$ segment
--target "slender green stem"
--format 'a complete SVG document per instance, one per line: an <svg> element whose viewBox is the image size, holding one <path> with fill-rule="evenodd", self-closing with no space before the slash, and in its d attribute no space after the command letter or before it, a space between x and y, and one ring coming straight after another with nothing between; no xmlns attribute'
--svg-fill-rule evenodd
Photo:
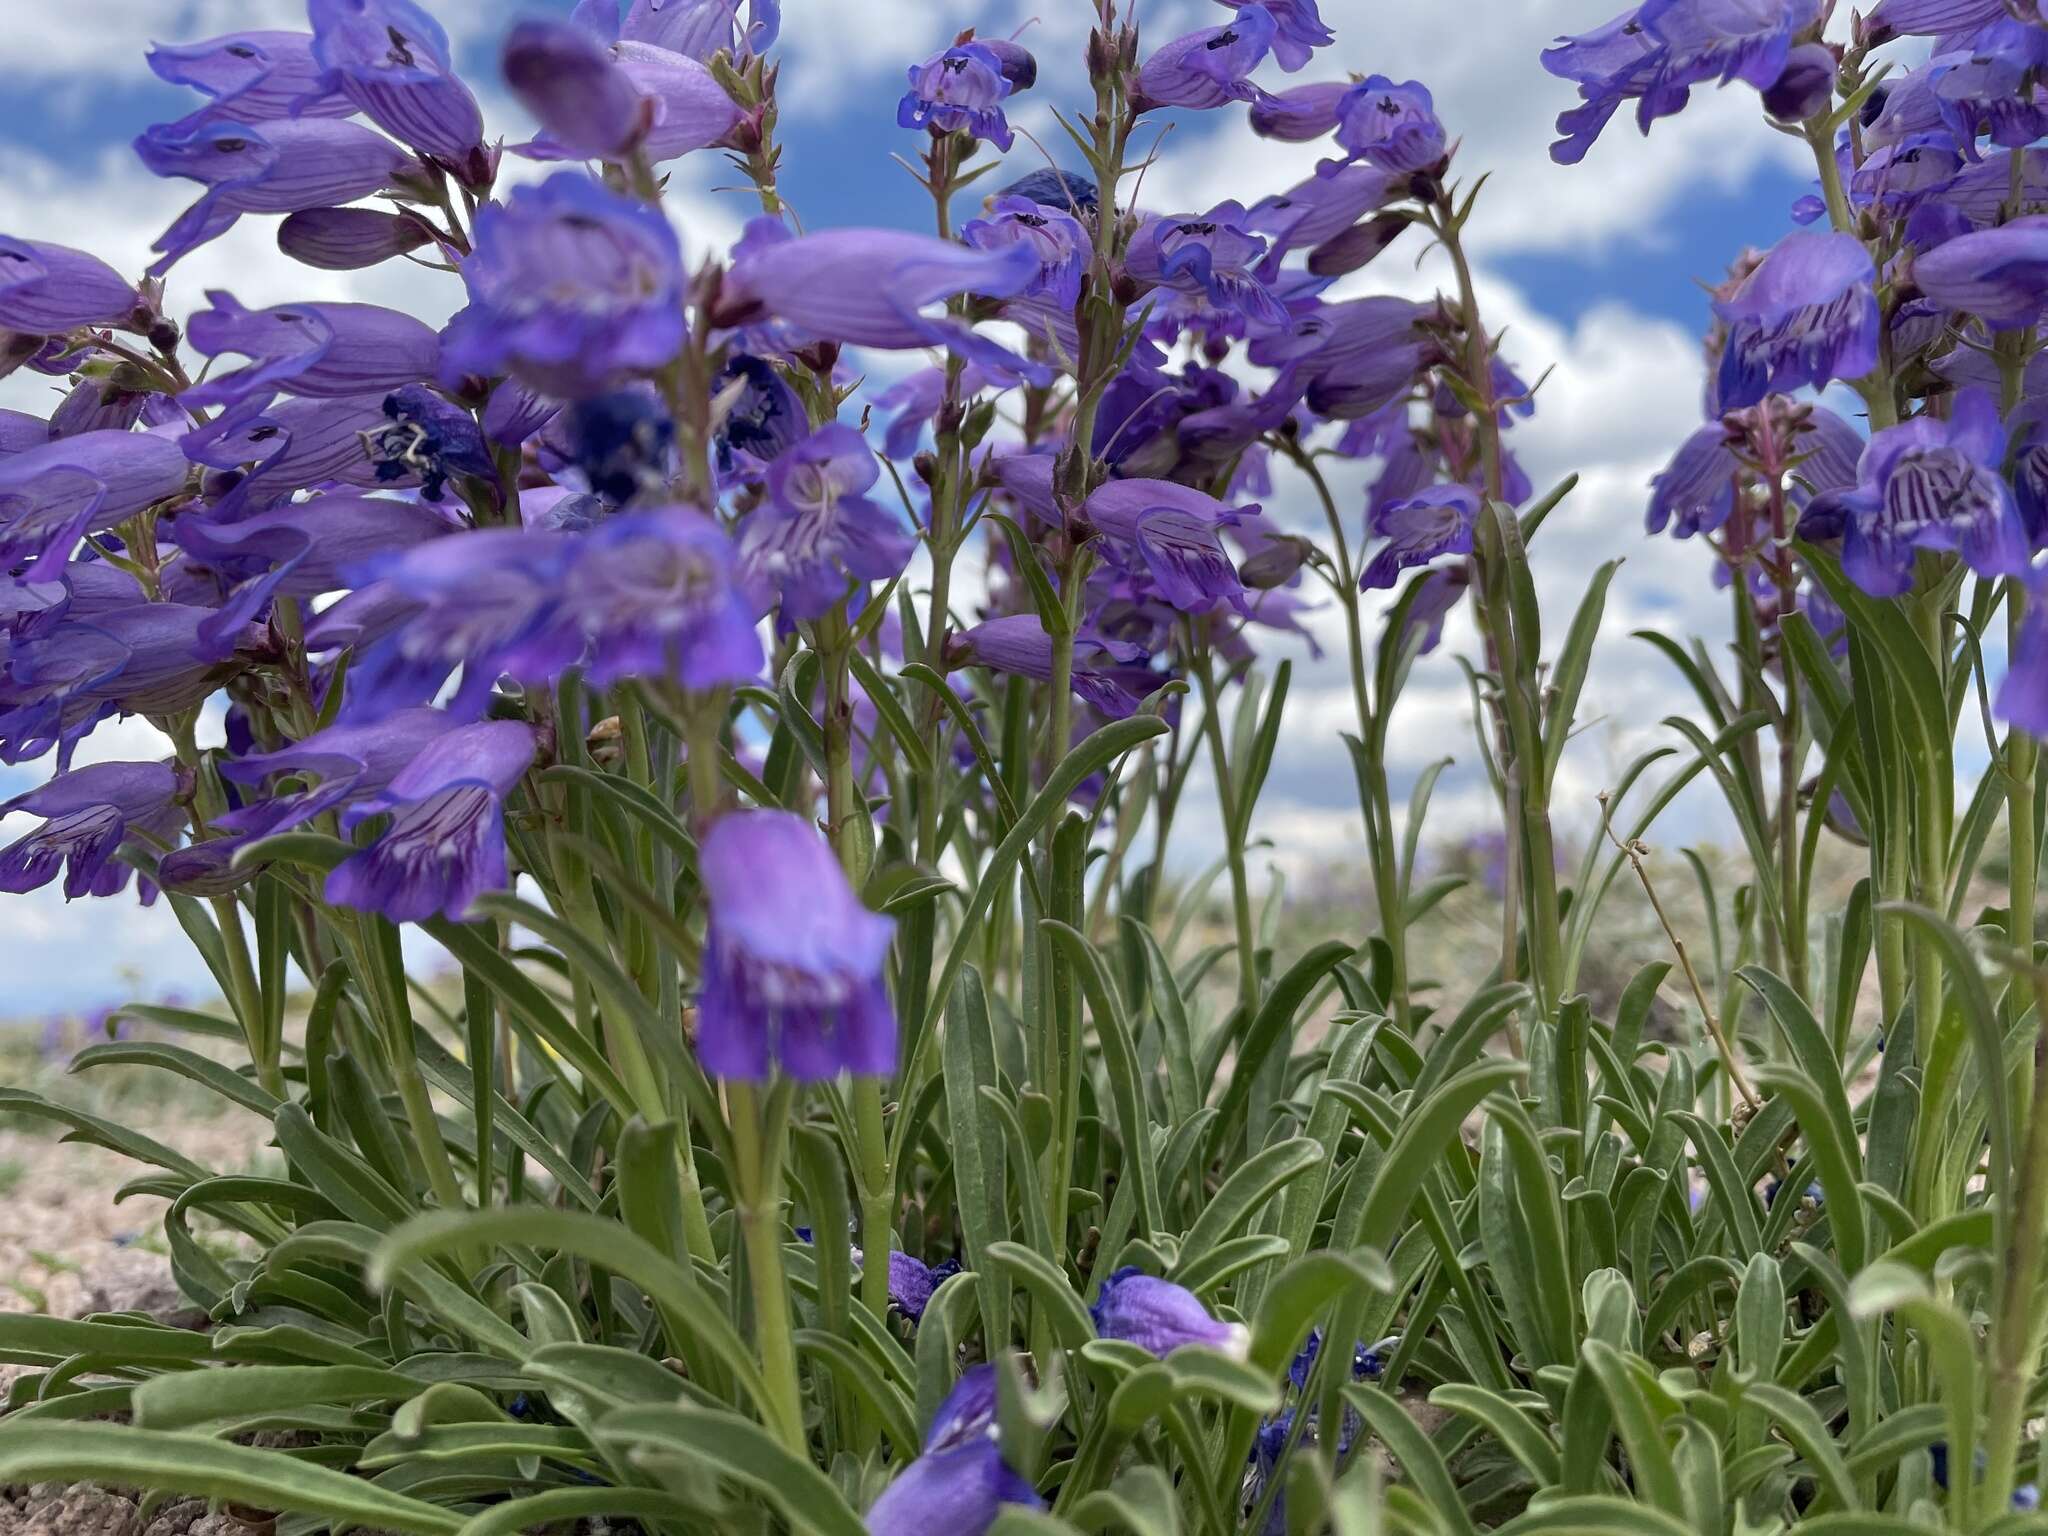
<svg viewBox="0 0 2048 1536"><path fill-rule="evenodd" d="M1361 770L1361 811L1373 866L1373 880L1382 936L1390 949L1394 1016L1405 1034L1411 1026L1405 918L1391 814L1391 796L1383 757L1375 745L1384 737L1368 684L1359 589L1343 521L1328 485L1313 456L1291 439L1281 442L1282 450L1303 472L1317 493L1326 518L1336 570L1334 588L1345 619L1349 668L1360 741L1365 745Z"/></svg>
<svg viewBox="0 0 2048 1536"><path fill-rule="evenodd" d="M1238 992L1248 1022L1257 1005L1260 992L1256 958L1256 940L1242 840L1237 834L1238 808L1229 764L1210 649L1204 640L1198 639L1190 646L1203 703L1203 729L1208 741L1212 769L1224 832L1225 851L1231 882L1238 960Z"/></svg>
<svg viewBox="0 0 2048 1536"><path fill-rule="evenodd" d="M726 1083L738 1198L737 1214L745 1250L753 1305L756 1343L768 1391L769 1427L793 1455L808 1460L789 1299L782 1261L782 1166L787 1133L787 1095L772 1092L766 1114L753 1084L735 1080Z"/></svg>
<svg viewBox="0 0 2048 1536"><path fill-rule="evenodd" d="M2004 1510L2010 1505L2027 1406L2027 1396L2041 1351L2042 1329L2048 1318L2034 1302L2042 1281L2043 1245L2048 1239L2048 1102L2038 1088L2048 1084L2048 979L2033 973L2037 1013L2032 1072L2038 1091L2028 1106L2028 1122L2016 1187L2008 1196L2013 1212L2008 1247L1996 1276L1997 1303L1989 1343L1989 1369L1983 1509ZM2022 975L2016 975L2012 986L2019 989Z"/></svg>

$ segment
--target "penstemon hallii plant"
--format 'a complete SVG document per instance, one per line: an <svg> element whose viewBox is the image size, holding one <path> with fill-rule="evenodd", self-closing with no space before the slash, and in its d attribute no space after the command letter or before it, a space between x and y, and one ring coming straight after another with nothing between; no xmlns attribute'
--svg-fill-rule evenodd
<svg viewBox="0 0 2048 1536"><path fill-rule="evenodd" d="M1837 21L1814 0L1652 0L1541 60L1580 89L1553 154L1576 161L1625 102L1646 128L1710 82L1745 82L1816 157L1806 223L1715 291L1705 421L1650 491L1649 527L1709 541L1732 596L1733 655L1661 641L1699 703L1600 797L1603 824L1571 863L1551 819L1616 561L1547 640L1527 550L1574 489L1531 485L1512 446L1541 394L1499 350L1465 241L1482 188L1423 84L1365 72L1310 0L1227 0L1211 26L1160 41L1102 0L1078 60L972 30L909 69L898 118L931 230L805 227L782 191L771 0L594 0L504 33L502 79L538 130L508 153L551 167L516 184L437 23L412 0L309 0L308 26L157 48L151 67L200 99L135 144L150 170L200 186L139 284L82 250L0 237L0 339L9 364L71 381L52 417L0 416L0 760L49 765L0 861L0 888L167 903L219 984L219 1009L127 1008L150 1032L76 1057L183 1075L271 1128L277 1172L224 1173L66 1101L0 1088L0 1107L145 1165L178 1285L211 1325L0 1314L0 1482L78 1478L215 1500L277 1529L487 1533L624 1521L650 1532L1718 1532L2033 1530L2048 1158L2036 928L2048 645L2034 550L2048 539L2033 360L2048 290L2040 18L1995 0L1894 0ZM1323 597L1341 637L1372 911L1357 933L1293 943L1251 870L1261 792L1287 737L1290 662L1260 663ZM1424 863L1433 769L1395 798L1400 695L1468 602L1476 739L1506 852L1496 943L1435 983L1421 944L1457 881ZM244 217L275 218L284 255L326 272L422 261L465 295L445 328L367 303L173 306L179 260ZM1751 870L1735 905L1740 959L1703 980L1646 858L1658 814L1697 779L1722 791ZM1148 116L1245 111L1250 133L1328 149L1311 176L1175 212L1143 203ZM1652 1031L1662 960L1598 1003L1582 987L1625 873L1649 890L1702 1027ZM664 206L665 168L689 156L727 159L760 209L737 243L692 269ZM1051 99L1057 156L989 191L1024 92ZM163 757L75 763L96 726L132 715L161 731ZM1868 848L1868 874L1838 911L1815 911L1828 839ZM1194 879L1175 844L1208 784L1221 868ZM1430 260L1428 297L1373 291L1387 250ZM1299 528L1261 507L1283 481L1311 512ZM408 961L430 943L460 966L445 985ZM1339 490L1343 460L1373 466L1362 508Z"/></svg>

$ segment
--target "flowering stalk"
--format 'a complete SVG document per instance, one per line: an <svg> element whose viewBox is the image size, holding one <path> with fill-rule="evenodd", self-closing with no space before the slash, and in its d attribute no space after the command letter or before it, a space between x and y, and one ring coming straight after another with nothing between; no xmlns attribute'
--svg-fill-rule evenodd
<svg viewBox="0 0 2048 1536"><path fill-rule="evenodd" d="M1540 722L1534 687L1538 656L1522 654L1532 638L1522 633L1514 594L1527 590L1530 577L1519 525L1502 500L1503 464L1491 349L1461 235L1479 188L1472 188L1462 209L1454 208L1446 191L1431 211L1431 226L1452 262L1458 289L1459 322L1467 344L1462 374L1480 446L1485 505L1475 533L1476 601L1498 683L1501 770L1508 791L1513 877L1526 918L1527 944L1538 1008L1547 1018L1560 1000L1563 960L1555 861ZM1502 977L1513 977L1518 964L1510 924L1502 958Z"/></svg>
<svg viewBox="0 0 2048 1536"><path fill-rule="evenodd" d="M1276 439L1279 449L1302 471L1316 491L1330 535L1330 556L1336 571L1331 586L1344 615L1354 708L1364 749L1359 756L1361 814L1373 864L1373 880L1382 936L1389 948L1395 1017L1405 1032L1411 1027L1412 1013L1408 984L1407 936L1394 835L1390 792L1383 753L1376 748L1386 732L1383 715L1375 710L1368 683L1359 587L1342 518L1314 455L1290 435ZM1386 644L1405 645L1405 635L1390 634ZM1380 700L1380 711L1390 710L1392 700Z"/></svg>

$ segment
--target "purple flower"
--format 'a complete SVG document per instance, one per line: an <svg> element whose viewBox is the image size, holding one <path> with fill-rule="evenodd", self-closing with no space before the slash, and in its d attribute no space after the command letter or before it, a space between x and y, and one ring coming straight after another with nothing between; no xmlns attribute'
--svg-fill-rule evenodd
<svg viewBox="0 0 2048 1536"><path fill-rule="evenodd" d="M101 260L86 253L50 243L0 236L0 327L31 334L67 332L82 326L120 324L133 315L139 302L135 286Z"/></svg>
<svg viewBox="0 0 2048 1536"><path fill-rule="evenodd" d="M626 374L657 369L676 356L684 337L681 253L674 231L660 211L615 194L580 172L559 172L539 187L517 187L507 203L485 205L476 216L476 250L462 265L469 301L444 332L444 378L453 383L462 374L491 375L507 371L547 393L572 398L601 393Z"/></svg>
<svg viewBox="0 0 2048 1536"><path fill-rule="evenodd" d="M1274 18L1276 29L1271 49L1281 68L1290 73L1298 71L1310 61L1314 50L1335 43L1335 35L1322 21L1315 0L1216 0L1242 14L1247 7L1262 9Z"/></svg>
<svg viewBox="0 0 2048 1536"><path fill-rule="evenodd" d="M1655 535L1671 525L1674 536L1681 539L1717 530L1728 518L1734 506L1735 487L1741 466L1732 449L1728 429L1717 420L1695 430L1679 448L1669 464L1650 480L1652 494L1646 517L1646 530Z"/></svg>
<svg viewBox="0 0 2048 1536"><path fill-rule="evenodd" d="M434 375L439 359L439 338L431 328L408 314L374 305L349 303L288 305L250 312L223 290L208 291L209 308L193 314L186 335L195 350L210 358L230 353L250 358L250 366L217 374L181 395L185 405L195 407L232 406L259 394L266 398L280 389L302 397L333 398L394 389Z"/></svg>
<svg viewBox="0 0 2048 1536"><path fill-rule="evenodd" d="M1549 73L1578 83L1582 105L1558 115L1555 130L1564 136L1549 147L1552 160L1560 164L1578 164L1623 101L1643 98L1657 86L1663 46L1642 24L1639 7L1632 8L1586 34L1561 37L1541 55L1541 62ZM1665 98L1654 115L1665 115L1684 106L1690 88L1681 85L1663 93Z"/></svg>
<svg viewBox="0 0 2048 1536"><path fill-rule="evenodd" d="M221 818L217 824L234 831L259 829L265 834L301 825L350 801L379 795L429 744L459 727L449 714L425 705L396 711L370 724L333 724L271 751L225 756L218 760L219 773L229 783L254 788L274 776L290 775L307 782L307 787L289 792L274 790Z"/></svg>
<svg viewBox="0 0 2048 1536"><path fill-rule="evenodd" d="M472 191L482 191L491 181L495 158L482 147L483 123L475 98L453 72L447 35L435 20L411 0L307 0L315 58L324 71L323 88L343 94L379 128L442 165Z"/></svg>
<svg viewBox="0 0 2048 1536"><path fill-rule="evenodd" d="M1335 130L1341 106L1353 88L1353 81L1305 83L1277 93L1263 95L1253 102L1249 114L1250 127L1257 135L1286 142L1310 142Z"/></svg>
<svg viewBox="0 0 2048 1536"><path fill-rule="evenodd" d="M909 129L927 128L937 134L961 131L1007 152L1014 140L1000 103L1012 93L1013 83L1005 74L1002 61L986 43L970 41L950 47L908 70L909 88L899 102L897 116L898 126Z"/></svg>
<svg viewBox="0 0 2048 1536"><path fill-rule="evenodd" d="M154 44L146 56L151 71L168 83L193 87L208 98L207 104L186 119L189 124L220 117L247 123L294 117L344 117L356 112L354 104L342 95L321 93L322 68L313 56L311 33L284 31L248 31L181 45Z"/></svg>
<svg viewBox="0 0 2048 1536"><path fill-rule="evenodd" d="M1431 568L1414 583L1414 595L1404 615L1403 637L1420 630L1423 636L1419 654L1428 654L1439 645L1446 618L1462 599L1469 585L1470 577L1467 567L1463 563L1450 566Z"/></svg>
<svg viewBox="0 0 2048 1536"><path fill-rule="evenodd" d="M1949 311L1977 316L1995 331L2032 326L2048 307L2048 215L2029 215L1998 226L1961 235L1913 258L1912 279L1926 296Z"/></svg>
<svg viewBox="0 0 2048 1536"><path fill-rule="evenodd" d="M1993 21L2006 13L2004 0L1880 0L1865 19L1865 26L1874 43L1900 34L1933 36L1966 32Z"/></svg>
<svg viewBox="0 0 2048 1536"><path fill-rule="evenodd" d="M1781 122L1789 124L1801 123L1821 112L1832 102L1838 67L1835 56L1823 43L1803 43L1792 49L1780 75L1761 92L1766 112Z"/></svg>
<svg viewBox="0 0 2048 1536"><path fill-rule="evenodd" d="M849 228L793 237L778 220L758 219L750 224L720 291L720 323L739 326L776 318L814 337L895 351L942 347L992 368L1020 370L1040 383L1050 381L1047 370L1024 361L950 316L925 311L961 293L1003 299L1025 292L1041 276L1038 252L1022 243L982 252L931 237L896 230Z"/></svg>
<svg viewBox="0 0 2048 1536"><path fill-rule="evenodd" d="M345 830L388 811L392 818L373 842L338 864L327 877L323 894L333 904L381 913L394 922L417 922L436 915L464 921L478 896L509 885L502 815L504 801L532 762L536 746L532 728L516 721L486 721L453 729L434 738L377 793L351 804L343 818Z"/></svg>
<svg viewBox="0 0 2048 1536"><path fill-rule="evenodd" d="M890 1303L913 1321L920 1320L938 1283L935 1271L911 1255L897 1249L888 1253L888 1292Z"/></svg>
<svg viewBox="0 0 2048 1536"><path fill-rule="evenodd" d="M845 598L850 578L855 581L885 580L902 573L916 541L900 519L863 493L876 484L880 471L875 457L857 429L832 422L786 450L770 465L767 475L768 500L744 520L739 536L740 564L748 583L761 593L778 595L783 619L797 621L820 618Z"/></svg>
<svg viewBox="0 0 2048 1536"><path fill-rule="evenodd" d="M1140 284L1202 294L1218 310L1240 313L1256 325L1277 326L1287 323L1288 311L1253 270L1267 243L1248 228L1245 208L1229 200L1200 215L1185 214L1147 219L1132 237L1126 257L1126 272Z"/></svg>
<svg viewBox="0 0 2048 1536"><path fill-rule="evenodd" d="M933 421L944 403L948 369L933 367L912 372L873 398L874 411L895 413L885 434L884 453L892 460L904 460L914 456L923 428ZM991 382L985 370L969 364L960 371L957 395L962 400L970 399Z"/></svg>
<svg viewBox="0 0 2048 1536"><path fill-rule="evenodd" d="M280 224L276 238L281 251L301 263L321 270L359 270L415 250L433 239L430 229L418 218L406 212L389 212L374 208L352 207L344 208L310 208L289 214Z"/></svg>
<svg viewBox="0 0 2048 1536"><path fill-rule="evenodd" d="M652 165L704 148L728 143L744 115L702 61L647 43L621 40L613 49L618 69L642 97L642 110L651 115L651 124L638 148ZM552 141L545 135L520 151L535 158L557 158Z"/></svg>
<svg viewBox="0 0 2048 1536"><path fill-rule="evenodd" d="M0 803L0 817L17 812L44 817L42 825L0 850L0 892L23 893L48 884L63 866L65 898L113 895L125 886L132 871L113 857L131 833L141 833L161 843L175 838L185 819L177 797L191 786L173 766L160 762L103 762L59 774L46 784Z"/></svg>
<svg viewBox="0 0 2048 1536"><path fill-rule="evenodd" d="M897 1023L881 974L894 923L864 907L814 824L782 811L748 811L725 815L702 837L698 864L709 907L696 1046L707 1071L720 1078L765 1079L772 1061L797 1080L822 1082L844 1072L887 1076L897 1066Z"/></svg>
<svg viewBox="0 0 2048 1536"><path fill-rule="evenodd" d="M1324 162L1329 169L1361 159L1389 172L1409 173L1431 169L1445 158L1446 134L1434 111L1432 95L1419 81L1396 83L1384 75L1374 75L1350 89L1339 105L1336 139L1349 155L1345 161Z"/></svg>
<svg viewBox="0 0 2048 1536"><path fill-rule="evenodd" d="M424 501L442 501L447 480L452 474L493 480L497 469L476 418L422 384L407 384L385 397L382 408L390 424L363 433L364 446L381 482L394 483L417 479Z"/></svg>
<svg viewBox="0 0 2048 1536"><path fill-rule="evenodd" d="M1360 576L1361 589L1392 588L1399 571L1428 563L1445 554L1468 554L1472 551L1474 526L1479 508L1479 494L1464 485L1442 484L1424 488L1412 497L1390 503L1375 510L1371 532L1387 540L1366 565Z"/></svg>
<svg viewBox="0 0 2048 1536"><path fill-rule="evenodd" d="M998 1390L997 1366L990 1361L967 1367L940 1404L926 1433L922 1448L927 1453L938 1452L973 1441L987 1438L996 1425Z"/></svg>
<svg viewBox="0 0 2048 1536"><path fill-rule="evenodd" d="M1407 194L1408 177L1364 164L1353 164L1329 174L1313 174L1284 192L1263 199L1249 210L1243 225L1271 237L1271 249L1258 272L1267 282L1277 277L1283 257L1295 249L1312 248L1308 270L1318 275L1340 275L1351 270L1349 245L1363 234L1375 255L1407 226L1398 218L1359 227L1358 220Z"/></svg>
<svg viewBox="0 0 2048 1536"><path fill-rule="evenodd" d="M1031 172L997 191L995 197L1021 197L1041 206L1081 214L1093 213L1098 197L1098 189L1093 182L1077 174L1054 168L1043 168Z"/></svg>
<svg viewBox="0 0 2048 1536"><path fill-rule="evenodd" d="M1840 496L1847 513L1842 556L1843 572L1872 596L1895 596L1911 589L1915 549L1956 551L1979 576L2019 575L2028 568L2028 541L2010 490L1999 472L2006 440L1995 402L1986 392L1972 388L1958 394L1949 421L1923 416L1873 434L1861 457L1857 488Z"/></svg>
<svg viewBox="0 0 2048 1536"><path fill-rule="evenodd" d="M560 149L567 158L617 160L630 151L651 123L651 109L604 45L583 27L550 18L518 22L506 36L501 55L502 71L513 93L540 124L552 147Z"/></svg>
<svg viewBox="0 0 2048 1536"><path fill-rule="evenodd" d="M769 362L749 354L736 353L729 357L717 380L714 397L714 423L720 473L752 479L804 433L807 419L801 399Z"/></svg>
<svg viewBox="0 0 2048 1536"><path fill-rule="evenodd" d="M1262 93L1248 78L1274 44L1279 29L1272 12L1260 7L1245 7L1227 25L1202 29L1167 43L1152 54L1139 69L1132 94L1133 106L1142 111L1164 106L1203 109L1217 108L1233 101L1254 100Z"/></svg>
<svg viewBox="0 0 2048 1536"><path fill-rule="evenodd" d="M137 153L154 175L185 177L202 183L208 190L158 237L152 248L162 253L149 270L159 277L189 251L224 234L245 213L288 213L334 207L382 190L409 164L408 158L396 144L360 124L323 118L276 119L253 125L225 120L151 127L134 142Z"/></svg>
<svg viewBox="0 0 2048 1536"><path fill-rule="evenodd" d="M733 540L717 522L688 508L668 507L630 513L610 519L577 542L561 586L560 619L588 646L590 681L601 686L628 676L667 677L687 688L703 690L757 679L765 662L752 608L744 598ZM557 650L542 651L551 660Z"/></svg>
<svg viewBox="0 0 2048 1536"><path fill-rule="evenodd" d="M1078 300L1082 274L1091 250L1090 236L1079 220L1059 208L1023 195L999 195L990 201L986 217L968 222L960 231L964 243L978 250L991 251L1020 244L1034 250L1040 266L1036 277L1018 296L1041 299L1069 311Z"/></svg>
<svg viewBox="0 0 2048 1536"><path fill-rule="evenodd" d="M363 487L403 485L415 478L404 466L371 457L370 446L391 424L382 393L338 399L285 400L266 406L252 400L221 414L179 441L191 462L241 475L224 477L209 485L209 494L220 495L219 510L225 516L239 516L323 481Z"/></svg>
<svg viewBox="0 0 2048 1536"><path fill-rule="evenodd" d="M1148 1275L1133 1267L1124 1267L1105 1279L1092 1309L1096 1329L1101 1337L1128 1341L1161 1358L1186 1345L1201 1345L1243 1360L1249 1348L1249 1332L1242 1324L1225 1323L1214 1318L1191 1291L1169 1281Z"/></svg>
<svg viewBox="0 0 2048 1536"><path fill-rule="evenodd" d="M1714 300L1713 309L1728 329L1716 382L1720 410L1756 405L1765 394L1859 376L1876 366L1880 316L1874 290L1875 271L1867 249L1852 236L1830 233L1793 233L1779 242L1727 298Z"/></svg>
<svg viewBox="0 0 2048 1536"><path fill-rule="evenodd" d="M1028 613L995 617L947 638L945 652L948 667L974 665L1043 682L1052 680L1052 642L1037 615ZM1075 637L1070 677L1072 692L1103 715L1116 720L1133 714L1143 699L1124 680L1146 655L1140 646L1110 639L1084 627Z"/></svg>
<svg viewBox="0 0 2048 1536"><path fill-rule="evenodd" d="M1005 1463L1001 1449L992 1438L982 1437L945 1450L919 1455L883 1492L868 1511L865 1522L869 1536L980 1536L990 1528L1003 1504L1020 1504L1037 1510L1045 1505L1033 1486Z"/></svg>
<svg viewBox="0 0 2048 1536"><path fill-rule="evenodd" d="M1109 481L1090 494L1085 508L1088 521L1101 533L1134 549L1167 603L1184 612L1207 612L1219 599L1241 599L1242 587L1217 534L1220 527L1259 510L1254 506L1234 509L1193 488L1161 480L1126 479Z"/></svg>
<svg viewBox="0 0 2048 1536"><path fill-rule="evenodd" d="M632 0L616 35L624 40L656 46L704 63L722 49L740 58L764 55L779 33L780 0L747 0L747 21L743 26L738 19L740 0ZM582 0L576 19L589 25L594 15L601 24L605 12L616 17L616 0Z"/></svg>
<svg viewBox="0 0 2048 1536"><path fill-rule="evenodd" d="M1318 416L1347 421L1372 416L1405 395L1432 354L1419 325L1432 312L1430 306L1388 296L1379 296L1319 307L1295 317L1288 329L1254 341L1249 351L1252 362L1282 367L1282 383L1298 389L1309 410Z"/></svg>
<svg viewBox="0 0 2048 1536"><path fill-rule="evenodd" d="M1661 92L1715 80L1724 84L1738 78L1764 92L1784 73L1794 38L1818 21L1819 0L1645 0L1638 13L1642 27L1663 46L1658 85ZM1654 108L1655 96L1643 97L1643 127L1659 113ZM1683 104L1682 95L1668 110Z"/></svg>
<svg viewBox="0 0 2048 1536"><path fill-rule="evenodd" d="M0 459L0 566L26 558L64 559L83 535L108 531L152 505L184 492L191 471L176 439L150 432L105 429L85 431L30 447Z"/></svg>

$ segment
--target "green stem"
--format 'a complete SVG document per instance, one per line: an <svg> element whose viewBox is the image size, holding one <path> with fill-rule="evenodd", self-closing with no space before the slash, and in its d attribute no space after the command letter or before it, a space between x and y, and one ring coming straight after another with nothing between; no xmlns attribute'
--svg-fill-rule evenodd
<svg viewBox="0 0 2048 1536"><path fill-rule="evenodd" d="M1361 812L1374 870L1373 877L1382 935L1390 950L1395 1019L1405 1035L1412 1030L1403 901L1393 835L1390 792L1383 756L1374 745L1383 738L1368 685L1359 588L1342 519L1331 492L1312 455L1290 439L1281 448L1308 478L1319 498L1329 530L1336 569L1335 590L1345 618L1350 674L1360 741L1367 747L1362 756Z"/></svg>
<svg viewBox="0 0 2048 1536"><path fill-rule="evenodd" d="M804 1430L789 1300L782 1263L782 1170L787 1128L787 1096L773 1091L766 1115L753 1084L735 1080L726 1083L739 1203L737 1213L744 1244L753 1303L756 1343L768 1392L768 1427L792 1454L808 1462L809 1450Z"/></svg>
<svg viewBox="0 0 2048 1536"><path fill-rule="evenodd" d="M2043 1243L2048 1239L2048 1102L2037 1093L2029 1106L2027 1133L2015 1190L2009 1192L2014 1214L2007 1251L1998 1274L1996 1313L1991 1331L1983 1508L2001 1512L2010 1505L2027 1406L2027 1394L2041 1350L2042 1310L2033 1304L2042 1280ZM2048 980L2035 973L2037 1023L2033 1062L2035 1084L2048 1084ZM2012 985L2018 989L2022 979L2016 975Z"/></svg>
<svg viewBox="0 0 2048 1536"><path fill-rule="evenodd" d="M1208 645L1199 640L1190 647L1203 702L1203 729L1209 744L1210 759L1223 826L1226 855L1231 882L1238 957L1238 990L1247 1028L1259 998L1255 935L1243 847L1237 834L1238 812L1222 728L1217 686Z"/></svg>

